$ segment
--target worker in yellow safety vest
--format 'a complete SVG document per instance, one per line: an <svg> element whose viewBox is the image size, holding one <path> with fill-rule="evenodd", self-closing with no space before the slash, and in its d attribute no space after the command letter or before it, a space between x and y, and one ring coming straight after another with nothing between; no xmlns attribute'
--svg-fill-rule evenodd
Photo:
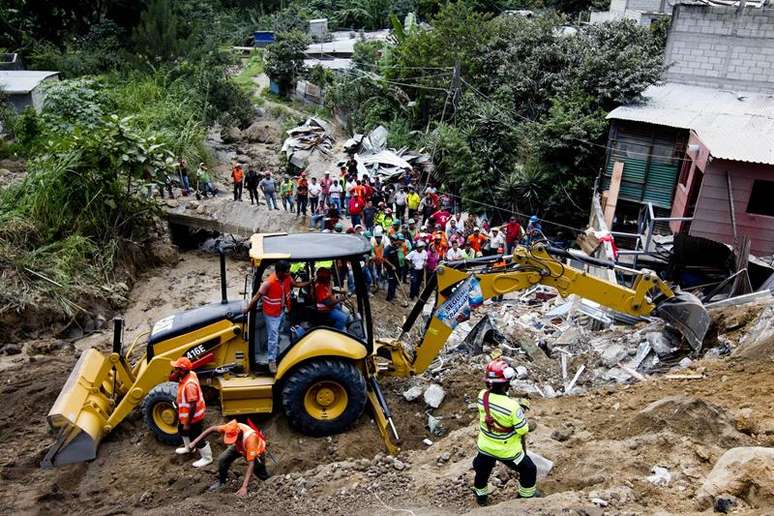
<svg viewBox="0 0 774 516"><path fill-rule="evenodd" d="M493 488L488 484L488 480L497 461L501 462L511 469L519 473L519 481L518 498L530 498L536 495L537 468L526 452L526 435L529 430L521 402L507 397L511 379L515 376L515 371L504 360L497 358L487 365L485 379L487 387L478 394L478 406L480 418L479 432L477 444L478 453L473 462L475 472L474 491L478 505L486 505Z"/></svg>

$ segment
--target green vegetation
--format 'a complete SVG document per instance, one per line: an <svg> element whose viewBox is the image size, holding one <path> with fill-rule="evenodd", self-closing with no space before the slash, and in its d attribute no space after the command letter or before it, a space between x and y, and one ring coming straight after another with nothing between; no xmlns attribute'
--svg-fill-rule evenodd
<svg viewBox="0 0 774 516"><path fill-rule="evenodd" d="M329 107L348 120L352 131L365 132L382 123L392 130L390 138L401 145L428 148L436 161L435 178L445 189L462 196L467 209L496 211L495 206L581 225L586 216L594 181L604 163L608 112L620 104L637 99L644 89L658 80L662 71L663 29L652 31L628 21L568 29L566 18L551 11L528 18L517 16L496 16L466 1L445 3L431 20L432 30L417 28L396 31L396 44L381 48L370 43L356 46L355 72L341 77L327 90L326 101Z"/></svg>
<svg viewBox="0 0 774 516"><path fill-rule="evenodd" d="M264 69L264 61L263 52L259 49L257 49L252 52L243 69L240 73L233 78L234 81L246 94L261 93L256 91L255 84L253 79L263 73Z"/></svg>
<svg viewBox="0 0 774 516"><path fill-rule="evenodd" d="M148 240L156 237L157 203L147 192L177 177L177 158L184 158L191 164L211 160L204 144L207 126L216 121L244 127L253 118L254 106L246 92L226 75L226 67L234 63L233 57L220 49L232 43L239 17L219 2L153 0L134 4L126 10L117 8L124 2L104 2L61 7L21 2L0 14L5 25L20 31L2 31L2 45L23 51L25 60L34 67L61 70L64 80L47 84L45 104L40 115L30 108L17 115L5 107L0 113L7 136L0 149L3 155L26 158L27 177L21 182L0 190L0 313L22 310L35 303L70 316L77 315L81 301L109 298L112 283L123 280L112 275L115 267L130 259L144 261ZM261 65L256 59L249 74ZM237 32L248 34L244 27Z"/></svg>
<svg viewBox="0 0 774 516"><path fill-rule="evenodd" d="M297 78L303 74L304 68L304 51L312 41L304 32L295 30L276 34L274 43L267 46L265 50L265 66L267 75L279 85L281 94L287 92Z"/></svg>

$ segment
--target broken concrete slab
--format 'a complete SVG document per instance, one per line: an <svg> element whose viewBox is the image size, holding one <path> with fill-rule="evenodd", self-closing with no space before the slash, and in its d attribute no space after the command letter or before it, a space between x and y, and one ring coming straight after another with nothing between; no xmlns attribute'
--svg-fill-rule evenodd
<svg viewBox="0 0 774 516"><path fill-rule="evenodd" d="M612 343L606 348L601 355L601 360L606 367L614 367L622 360L628 355L626 349L621 345L616 343Z"/></svg>
<svg viewBox="0 0 774 516"><path fill-rule="evenodd" d="M445 396L445 391L440 385L436 384L431 384L424 392L423 396L426 404L433 408L438 408L441 404Z"/></svg>
<svg viewBox="0 0 774 516"><path fill-rule="evenodd" d="M422 396L424 389L421 385L415 385L402 392L403 398L410 402L415 400Z"/></svg>
<svg viewBox="0 0 774 516"><path fill-rule="evenodd" d="M671 342L663 332L647 332L645 336L652 349L659 357L663 357L671 355L676 351Z"/></svg>

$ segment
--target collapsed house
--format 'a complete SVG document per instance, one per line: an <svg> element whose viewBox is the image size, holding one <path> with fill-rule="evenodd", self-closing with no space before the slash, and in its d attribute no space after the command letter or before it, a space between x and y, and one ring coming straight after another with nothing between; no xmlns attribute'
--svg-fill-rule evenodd
<svg viewBox="0 0 774 516"><path fill-rule="evenodd" d="M405 148L393 149L387 147L388 130L383 126L378 126L366 135L357 133L344 143L344 151L357 162L358 178L362 179L364 175L387 182L395 181L415 168L424 174L432 171L432 159L428 155ZM346 160L336 160L335 141L330 124L320 118L310 117L302 125L287 131L288 136L285 140L281 150L286 156L289 163L298 169L303 169L315 175L325 172L331 172L333 167L340 167L346 165Z"/></svg>

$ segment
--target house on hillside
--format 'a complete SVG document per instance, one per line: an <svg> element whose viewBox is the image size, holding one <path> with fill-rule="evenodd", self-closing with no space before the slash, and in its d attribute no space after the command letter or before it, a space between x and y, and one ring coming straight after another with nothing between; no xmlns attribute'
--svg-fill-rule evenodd
<svg viewBox="0 0 774 516"><path fill-rule="evenodd" d="M661 229L701 236L733 244L736 236L746 235L752 238L752 253L760 255L774 254L774 80L774 9L742 9L679 4L675 6L665 54L665 83L648 88L641 103L619 107L607 115L611 122L606 166L599 183L600 192L617 192L614 199L606 199L614 211L614 229L631 229L625 222L636 220L644 205L652 204L656 217L683 217L693 219L666 223Z"/></svg>
<svg viewBox="0 0 774 516"><path fill-rule="evenodd" d="M617 161L623 164L616 215L626 216L626 210L638 209L641 202L652 202L660 217L693 218L689 221L672 221L669 228L674 232L683 232L732 244L738 234L752 237L752 253L760 255L774 254L774 95L746 93L673 83L648 88L645 93L647 101L642 105L621 107L610 113L609 118L614 119L608 165L611 172Z"/></svg>
<svg viewBox="0 0 774 516"><path fill-rule="evenodd" d="M0 53L0 70L21 70L24 68L21 57L18 53Z"/></svg>
<svg viewBox="0 0 774 516"><path fill-rule="evenodd" d="M59 72L47 71L5 70L0 70L0 90L7 95L11 104L17 112L21 112L28 106L32 106L36 111L40 112L42 108L45 97L45 93L42 87L43 82L59 80Z"/></svg>

